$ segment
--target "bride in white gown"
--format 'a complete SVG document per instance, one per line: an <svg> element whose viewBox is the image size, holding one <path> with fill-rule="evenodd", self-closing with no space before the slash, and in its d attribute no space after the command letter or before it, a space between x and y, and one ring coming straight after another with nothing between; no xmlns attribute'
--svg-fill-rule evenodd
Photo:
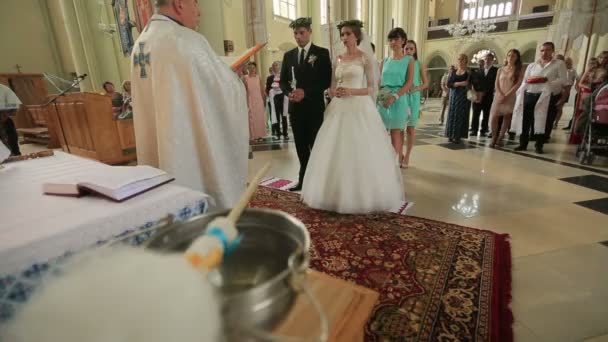
<svg viewBox="0 0 608 342"><path fill-rule="evenodd" d="M404 191L398 162L381 118L376 108L374 97L377 82L375 58L358 46L362 38L360 21L348 21L345 26L339 25L341 39L347 51L339 56L334 64L330 95L332 99L325 112L325 118L316 138L303 183L302 196L303 201L312 208L351 214L366 213L389 210L403 203L404 199Z"/></svg>

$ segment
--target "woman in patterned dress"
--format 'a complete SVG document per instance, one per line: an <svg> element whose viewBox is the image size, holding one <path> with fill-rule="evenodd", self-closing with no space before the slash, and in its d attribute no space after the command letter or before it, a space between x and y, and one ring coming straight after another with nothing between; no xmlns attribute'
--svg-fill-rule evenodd
<svg viewBox="0 0 608 342"><path fill-rule="evenodd" d="M468 63L468 58L465 54L461 54L458 58L458 66L456 71L450 77L448 81L448 88L450 88L450 96L448 117L446 127L446 135L451 143L460 143L462 138L468 138L469 115L471 104L467 97L467 91L469 88L469 73L467 69Z"/></svg>

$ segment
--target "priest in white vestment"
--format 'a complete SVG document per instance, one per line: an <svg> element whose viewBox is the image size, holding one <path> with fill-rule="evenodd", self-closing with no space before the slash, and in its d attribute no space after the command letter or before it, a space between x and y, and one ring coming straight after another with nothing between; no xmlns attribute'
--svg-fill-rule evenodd
<svg viewBox="0 0 608 342"><path fill-rule="evenodd" d="M214 52L205 37L195 31L200 15L196 0L155 0L158 10L137 40L133 49L131 77L135 132L138 163L157 167L175 176L177 184L207 193L215 199L216 208L231 208L245 188L248 168L248 114L245 89L241 81Z"/></svg>

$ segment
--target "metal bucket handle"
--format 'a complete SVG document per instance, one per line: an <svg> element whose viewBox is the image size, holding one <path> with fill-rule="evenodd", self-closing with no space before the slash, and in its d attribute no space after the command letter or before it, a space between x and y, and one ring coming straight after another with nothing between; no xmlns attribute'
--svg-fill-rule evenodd
<svg viewBox="0 0 608 342"><path fill-rule="evenodd" d="M308 284L306 278L306 271L308 267L308 257L300 245L290 256L288 260L289 276L288 274L287 282L294 291L303 293L314 308L318 315L320 324L320 331L318 337L301 337L285 336L269 333L257 328L246 329L252 336L263 341L273 342L277 341L286 342L312 342L310 341L325 342L328 340L329 332L329 322L321 304L316 297L312 289ZM304 260L301 267L298 267L296 262L299 258Z"/></svg>
<svg viewBox="0 0 608 342"><path fill-rule="evenodd" d="M317 299L312 289L308 284L306 278L306 271L308 267L308 257L302 246L298 246L298 248L289 256L288 261L289 274L287 280L289 286L297 292L302 292L313 306L318 315L320 324L320 331L318 337L291 337L278 335L269 333L256 328L251 328L246 330L254 337L267 341L272 341L301 342L314 340L320 342L327 342L329 333L329 325L327 317L320 303ZM130 233L113 239L105 243L101 247L110 247L144 233L157 231L152 235L157 235L164 228L171 227L174 220L174 215L169 215L151 227L134 231ZM304 260L298 268L297 260Z"/></svg>

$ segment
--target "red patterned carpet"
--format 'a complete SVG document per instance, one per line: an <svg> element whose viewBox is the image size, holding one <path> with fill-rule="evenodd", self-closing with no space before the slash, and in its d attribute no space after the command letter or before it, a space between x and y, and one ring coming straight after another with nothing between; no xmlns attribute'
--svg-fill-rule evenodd
<svg viewBox="0 0 608 342"><path fill-rule="evenodd" d="M387 213L368 215L344 215L311 209L300 202L298 195L265 187L259 187L250 206L277 209L295 216L307 225L312 239L311 268L378 291L380 298L366 327L366 341L512 341L512 314L510 309L511 275L511 257L508 236L426 219Z"/></svg>

